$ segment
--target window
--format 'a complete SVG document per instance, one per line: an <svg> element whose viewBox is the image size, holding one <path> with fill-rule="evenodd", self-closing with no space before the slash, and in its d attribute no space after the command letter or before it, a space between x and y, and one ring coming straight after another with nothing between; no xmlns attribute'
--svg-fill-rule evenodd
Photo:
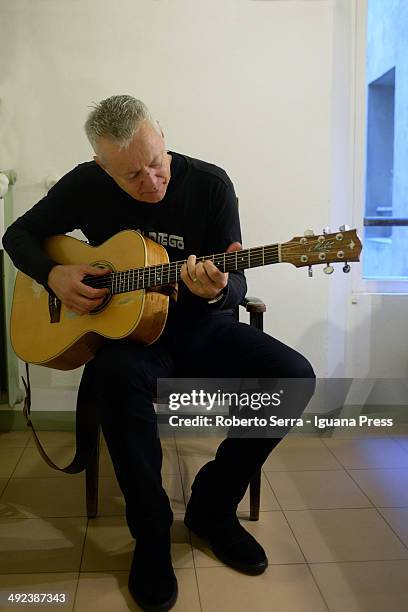
<svg viewBox="0 0 408 612"><path fill-rule="evenodd" d="M408 112L406 101L408 90L408 36L408 11L395 10L395 3L378 0L368 0L367 38L367 104L365 217L363 275L365 279L394 280L408 280L408 257L406 253L408 241L408 178L407 174L408 152L407 134L408 130Z"/></svg>

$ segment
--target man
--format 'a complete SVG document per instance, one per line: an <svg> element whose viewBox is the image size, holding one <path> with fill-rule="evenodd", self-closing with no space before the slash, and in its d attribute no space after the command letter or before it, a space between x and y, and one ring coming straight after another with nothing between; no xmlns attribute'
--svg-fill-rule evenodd
<svg viewBox="0 0 408 612"><path fill-rule="evenodd" d="M313 369L304 357L261 331L236 321L233 311L247 292L243 272L223 273L210 261L196 263L196 256L240 249L241 237L235 193L231 181L223 170L215 166L166 149L163 134L144 104L130 96L114 96L100 102L89 115L85 127L88 138L95 152L94 161L79 165L60 180L43 199L11 226L4 237L3 243L17 267L55 293L68 308L83 316L102 303L107 290L92 288L81 282L85 275L103 275L105 271L84 265L60 265L46 257L41 242L48 236L80 228L92 245L100 244L122 229L135 229L165 245L171 260L188 259L182 269L176 302L172 303L166 328L158 341L147 347L125 340L107 342L85 368L81 384L90 386L98 399L100 421L119 483L125 497L127 522L136 544L129 577L129 589L136 602L145 610L169 610L177 599L177 581L172 567L170 551L170 532L173 516L161 479L162 453L153 403L157 378L178 375L197 377L299 378L314 381ZM208 541L214 552L223 562L240 571L251 574L263 573L268 564L264 549L239 523L235 512L252 476L279 442L278 438L228 438L219 445L215 458L200 469L192 486L192 494L186 510L185 524L193 531ZM298 415L302 412L312 392L312 383L308 392L295 408Z"/></svg>

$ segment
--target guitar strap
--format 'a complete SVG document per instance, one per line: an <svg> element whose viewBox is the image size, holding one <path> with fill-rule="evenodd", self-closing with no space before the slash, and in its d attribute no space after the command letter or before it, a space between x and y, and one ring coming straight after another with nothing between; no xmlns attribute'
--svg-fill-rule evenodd
<svg viewBox="0 0 408 612"><path fill-rule="evenodd" d="M99 423L95 406L89 387L81 383L78 393L76 419L76 453L71 463L64 467L60 467L51 460L44 449L36 432L31 419L31 392L28 363L25 363L27 380L22 377L23 382L26 394L24 399L23 412L27 426L31 428L37 448L45 462L52 468L62 472L74 474L83 471L87 467L94 452L99 433Z"/></svg>

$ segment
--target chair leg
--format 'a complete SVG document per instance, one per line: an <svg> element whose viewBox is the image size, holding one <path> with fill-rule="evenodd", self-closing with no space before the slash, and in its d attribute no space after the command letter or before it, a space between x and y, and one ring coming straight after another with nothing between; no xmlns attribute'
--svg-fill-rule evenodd
<svg viewBox="0 0 408 612"><path fill-rule="evenodd" d="M94 518L97 516L98 504L98 493L99 471L100 432L100 427L98 426L95 431L94 442L93 446L94 446L89 462L86 468L86 496L87 514L88 518Z"/></svg>
<svg viewBox="0 0 408 612"><path fill-rule="evenodd" d="M252 477L250 481L250 520L256 521L259 520L260 500L261 471L261 467Z"/></svg>
<svg viewBox="0 0 408 612"><path fill-rule="evenodd" d="M263 331L263 313L261 312L251 312L250 315L250 325L255 327L260 330Z"/></svg>

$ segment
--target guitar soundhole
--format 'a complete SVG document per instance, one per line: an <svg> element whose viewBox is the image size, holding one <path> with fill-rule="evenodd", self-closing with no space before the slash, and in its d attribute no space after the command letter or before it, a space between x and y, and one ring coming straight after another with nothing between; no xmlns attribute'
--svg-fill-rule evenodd
<svg viewBox="0 0 408 612"><path fill-rule="evenodd" d="M98 314L99 313L103 310L105 309L105 308L110 302L112 298L112 294L110 292L104 299L104 301L96 308L89 312L90 315Z"/></svg>
<svg viewBox="0 0 408 612"><path fill-rule="evenodd" d="M109 292L105 297L102 303L96 308L89 312L90 315L98 314L105 309L112 299L112 294ZM105 261L99 261L91 264L91 265L100 268L106 268L113 272L115 271L114 267L109 262Z"/></svg>

